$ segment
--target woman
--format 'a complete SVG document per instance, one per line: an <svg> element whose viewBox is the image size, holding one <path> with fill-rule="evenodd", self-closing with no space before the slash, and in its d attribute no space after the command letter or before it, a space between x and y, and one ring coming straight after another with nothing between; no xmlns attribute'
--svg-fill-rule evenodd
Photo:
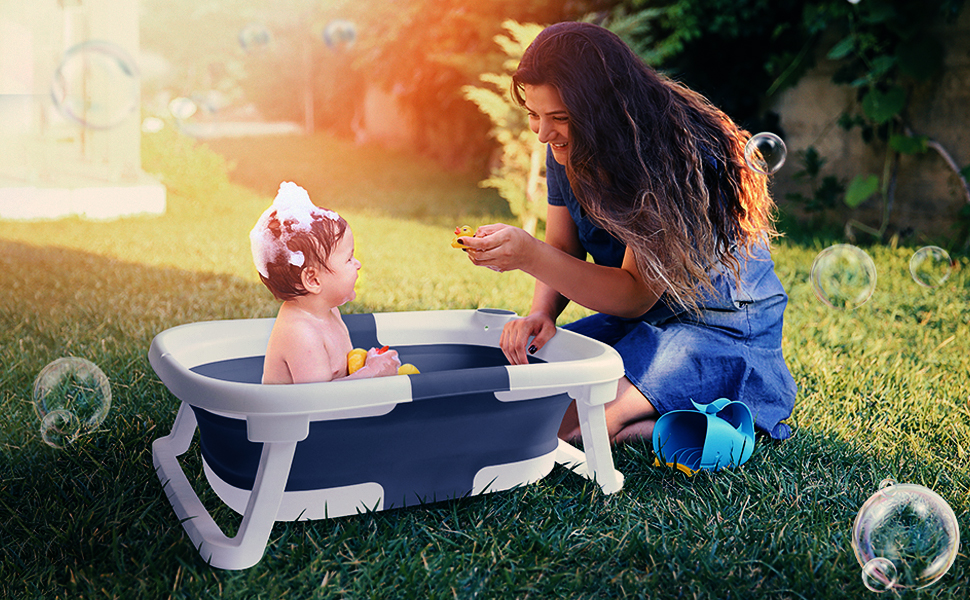
<svg viewBox="0 0 970 600"><path fill-rule="evenodd" d="M612 345L623 358L625 371L615 400L606 405L607 427L614 442L650 437L657 418L666 411L691 408L691 400L705 404L722 397L744 402L754 415L757 427L778 440L790 437L790 428L781 422L791 414L797 389L782 356L781 337L786 295L774 271L768 247L776 233L766 177L746 167L743 149L748 135L702 96L654 72L614 34L593 24L569 22L547 27L528 48L513 78L512 97L528 111L531 128L547 146L548 213L545 243L520 229L502 224L480 226L474 238L462 238L472 263L499 271L519 269L537 278L530 314L505 326L500 344L512 364L522 364L554 335L556 320L570 300L599 313L565 327ZM579 435L575 406L565 416L559 435L568 440Z"/></svg>

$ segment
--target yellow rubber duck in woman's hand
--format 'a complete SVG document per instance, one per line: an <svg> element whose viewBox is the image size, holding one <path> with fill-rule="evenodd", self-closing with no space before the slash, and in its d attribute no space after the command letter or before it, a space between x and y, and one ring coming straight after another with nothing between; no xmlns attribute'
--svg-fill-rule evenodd
<svg viewBox="0 0 970 600"><path fill-rule="evenodd" d="M459 241L459 237L474 237L474 233L470 226L461 226L455 228L455 236L451 244L452 248L466 249L466 246L462 245Z"/></svg>

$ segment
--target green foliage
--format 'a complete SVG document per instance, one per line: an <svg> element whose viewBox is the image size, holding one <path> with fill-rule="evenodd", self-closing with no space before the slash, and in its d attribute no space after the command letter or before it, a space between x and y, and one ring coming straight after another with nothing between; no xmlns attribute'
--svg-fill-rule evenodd
<svg viewBox="0 0 970 600"><path fill-rule="evenodd" d="M811 196L806 196L798 192L789 193L786 197L790 200L802 203L806 211L810 213L822 213L827 210L835 207L839 199L845 192L845 185L836 177L831 175L821 176L822 170L827 161L814 147L810 147L800 153L800 162L801 168L793 175L793 179L801 180L808 179L811 190Z"/></svg>
<svg viewBox="0 0 970 600"><path fill-rule="evenodd" d="M869 174L871 175L858 175L852 179L846 191L845 198L846 205L852 208L857 207L867 200L878 191L880 182L878 176Z"/></svg>
<svg viewBox="0 0 970 600"><path fill-rule="evenodd" d="M849 223L880 238L886 229L893 200L891 196L899 154L918 154L928 150L928 138L912 132L905 119L909 100L915 86L938 74L942 68L944 51L937 37L937 28L947 19L955 17L962 9L963 0L935 0L918 4L901 0L873 0L853 5L837 2L818 3L806 9L806 23L816 31L836 31L845 35L829 49L827 57L841 63L832 80L857 88L861 112L843 115L839 122L846 128L858 126L865 141L876 146L885 142L885 166L881 184L883 192L883 219L877 230L853 221ZM849 208L857 207L880 188L873 175L859 175L853 180L845 199Z"/></svg>
<svg viewBox="0 0 970 600"><path fill-rule="evenodd" d="M412 220L453 230L457 224L483 223L490 219L505 221L514 220L502 198L494 190L478 188L479 174L445 170L433 160L405 150L390 150L376 144L358 144L334 134L321 132L311 136L297 135L263 136L256 138L226 138L208 141L208 145L219 153L230 158L235 167L232 173L232 180L270 198L276 195L280 181L293 181L304 187L317 203L342 213L346 211Z"/></svg>
<svg viewBox="0 0 970 600"><path fill-rule="evenodd" d="M912 131L905 119L913 89L942 72L944 50L938 36L940 26L955 19L963 9L964 0L929 0L920 3L907 0L867 0L855 3L839 0L810 1L802 0L682 0L676 1L626 0L612 12L606 24L628 41L649 64L668 72L703 93L745 127L767 130L777 129L777 118L765 111L777 93L794 84L813 65L813 57L820 53L838 64L832 82L856 88L859 107L840 116L837 122L846 129L858 128L863 140L877 151L886 153L879 185L873 187L871 176L856 177L844 199L853 209L877 190L882 191L883 219L879 228L850 224L881 238L888 224L898 155L923 153L930 147L928 138ZM835 181L823 188L816 186L806 205L823 206L813 194L836 192Z"/></svg>
<svg viewBox="0 0 970 600"><path fill-rule="evenodd" d="M500 163L492 168L490 177L482 181L481 185L495 188L508 203L513 214L519 217L525 230L534 235L539 220L544 220L546 195L544 175L545 145L540 143L530 128L526 112L513 101L509 92L512 82L510 71L516 67L526 48L542 30L543 26L535 24L522 24L509 20L502 24L510 35L499 35L494 39L506 55L504 73L485 73L479 79L493 87L464 86L462 90L465 97L474 103L493 122L489 135L500 144L502 151Z"/></svg>
<svg viewBox="0 0 970 600"><path fill-rule="evenodd" d="M671 2L647 0L627 0L618 4L605 24L623 38L651 65L666 72L708 97L734 119L750 128L771 126L773 117L765 114L773 95L794 84L812 63L812 55L806 51L811 34L800 25L804 0L678 0Z"/></svg>
<svg viewBox="0 0 970 600"><path fill-rule="evenodd" d="M927 152L928 146L929 136L921 135L903 135L895 134L889 138L889 145L896 151L902 154L917 154Z"/></svg>
<svg viewBox="0 0 970 600"><path fill-rule="evenodd" d="M906 104L906 92L901 86L892 86L885 93L878 89L868 90L862 101L862 107L866 116L876 124L882 124L897 116L902 111Z"/></svg>
<svg viewBox="0 0 970 600"><path fill-rule="evenodd" d="M175 205L190 204L187 208L195 210L202 208L208 198L223 191L229 183L229 175L232 165L222 156L190 137L181 134L171 120L159 132L143 133L141 137L142 167L147 173L152 174L166 185L168 192L178 198Z"/></svg>

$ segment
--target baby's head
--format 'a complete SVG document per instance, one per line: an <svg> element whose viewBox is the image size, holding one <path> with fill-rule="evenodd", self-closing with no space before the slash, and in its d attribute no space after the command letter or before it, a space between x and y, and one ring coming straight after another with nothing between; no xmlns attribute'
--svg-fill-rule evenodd
<svg viewBox="0 0 970 600"><path fill-rule="evenodd" d="M273 203L260 217L250 234L251 247L254 261L262 281L278 300L288 300L307 294L302 282L301 273L306 266L316 266L329 272L328 259L348 227L348 223L335 212L314 206L304 188L290 182L283 182Z"/></svg>

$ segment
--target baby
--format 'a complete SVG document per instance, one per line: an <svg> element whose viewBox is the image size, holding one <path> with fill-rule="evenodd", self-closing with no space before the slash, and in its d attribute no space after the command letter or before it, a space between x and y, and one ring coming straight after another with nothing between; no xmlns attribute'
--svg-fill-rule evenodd
<svg viewBox="0 0 970 600"><path fill-rule="evenodd" d="M329 381L342 378L355 379L396 375L400 362L396 351L380 352L376 349L369 350L365 366L348 376L347 355L353 348L347 327L343 322L338 307L355 298L355 285L361 264L354 256L354 240L349 224L335 212L314 206L304 188L290 182L283 182L273 203L261 216L250 234L252 253L261 280L278 300L283 300L267 346L262 381L265 385Z"/></svg>

